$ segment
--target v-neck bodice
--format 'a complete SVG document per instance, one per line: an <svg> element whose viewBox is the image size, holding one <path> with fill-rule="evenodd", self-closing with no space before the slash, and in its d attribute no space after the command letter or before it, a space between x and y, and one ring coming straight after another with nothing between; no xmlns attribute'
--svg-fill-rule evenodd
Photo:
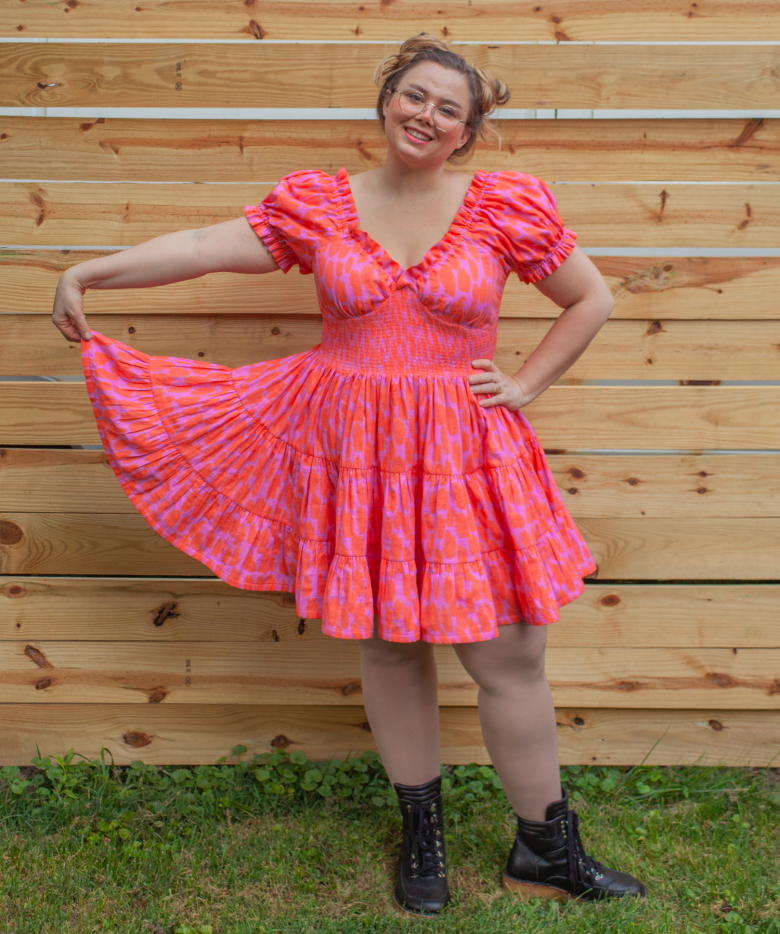
<svg viewBox="0 0 780 934"><path fill-rule="evenodd" d="M474 356L492 356L503 289L509 273L516 272L526 282L534 282L553 271L574 248L575 235L561 224L552 193L542 181L521 173L476 171L449 229L418 263L404 269L360 225L346 169L340 168L334 176L317 170L295 172L285 177L259 206L246 208L247 218L286 273L297 263L302 273L314 274L325 333L342 342L347 358L373 372L404 369L417 372L433 366L446 371L449 359L461 374L471 349L481 351Z"/></svg>
<svg viewBox="0 0 780 934"><path fill-rule="evenodd" d="M393 270L393 277L397 279L404 274L412 274L420 267L424 268L445 255L449 244L456 238L479 204L481 195L488 174L478 169L473 176L451 223L444 235L430 247L420 261L408 267L404 267L390 255L388 251L362 228L349 176L345 168L340 168L335 177L335 187L342 201L344 210L344 222L356 240L373 259Z"/></svg>

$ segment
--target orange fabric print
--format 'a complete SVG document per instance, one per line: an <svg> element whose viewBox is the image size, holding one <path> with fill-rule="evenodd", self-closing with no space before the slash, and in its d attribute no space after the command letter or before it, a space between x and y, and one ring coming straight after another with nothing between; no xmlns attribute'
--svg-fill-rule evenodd
<svg viewBox="0 0 780 934"><path fill-rule="evenodd" d="M498 626L520 621L543 626L559 619L559 608L584 592L583 576L596 570L595 562L563 503L533 429L521 411L481 407L468 382L473 358L493 358L501 294L510 272L531 283L551 273L573 250L576 235L563 226L549 188L537 178L513 171L477 172L450 230L419 264L404 270L360 229L345 169L332 176L316 170L288 174L260 205L246 208L247 217L286 274L293 266L315 277L323 322L322 342L307 352L233 369L183 358L149 356L99 333L82 343L83 366L102 441L116 475L138 510L158 533L236 588L293 592L300 617L321 620L324 633L347 639L371 638L375 618L381 638L398 642L460 643L495 638Z"/></svg>

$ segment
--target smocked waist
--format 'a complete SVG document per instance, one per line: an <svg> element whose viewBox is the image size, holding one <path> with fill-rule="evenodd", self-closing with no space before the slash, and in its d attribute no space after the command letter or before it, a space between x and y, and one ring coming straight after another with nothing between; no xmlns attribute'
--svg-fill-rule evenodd
<svg viewBox="0 0 780 934"><path fill-rule="evenodd" d="M452 323L428 310L415 296L396 293L368 314L342 319L324 316L320 354L322 361L334 369L357 372L457 375L461 376L473 374L472 360L480 358L492 359L495 350L496 328L474 329Z"/></svg>

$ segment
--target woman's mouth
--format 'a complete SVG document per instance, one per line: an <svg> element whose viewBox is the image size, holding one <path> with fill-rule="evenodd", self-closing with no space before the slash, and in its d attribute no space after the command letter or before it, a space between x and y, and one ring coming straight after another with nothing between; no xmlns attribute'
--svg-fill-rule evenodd
<svg viewBox="0 0 780 934"><path fill-rule="evenodd" d="M424 145L433 139L422 131L412 127L405 126L404 131L408 138L414 141L415 143Z"/></svg>

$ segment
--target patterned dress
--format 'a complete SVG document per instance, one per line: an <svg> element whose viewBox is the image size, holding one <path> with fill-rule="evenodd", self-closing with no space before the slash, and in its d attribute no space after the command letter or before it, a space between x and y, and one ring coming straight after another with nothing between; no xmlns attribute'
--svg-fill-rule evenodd
<svg viewBox="0 0 780 934"><path fill-rule="evenodd" d="M301 618L321 619L324 633L349 640L371 638L375 623L383 640L459 643L494 639L498 626L521 620L537 626L559 620L559 608L584 592L583 576L597 570L594 560L563 503L536 436L522 410L481 406L468 381L474 358L493 358L502 290L511 271L530 284L550 274L572 251L576 235L563 227L550 189L537 178L514 171L476 172L451 228L418 264L404 270L359 227L347 171L332 176L314 169L286 175L260 205L246 208L247 218L286 274L296 264L302 274L314 274L323 323L322 342L306 352L235 368L178 357L150 356L97 332L81 345L84 370L103 445L119 481L138 510L160 535L238 589L291 592Z"/></svg>

